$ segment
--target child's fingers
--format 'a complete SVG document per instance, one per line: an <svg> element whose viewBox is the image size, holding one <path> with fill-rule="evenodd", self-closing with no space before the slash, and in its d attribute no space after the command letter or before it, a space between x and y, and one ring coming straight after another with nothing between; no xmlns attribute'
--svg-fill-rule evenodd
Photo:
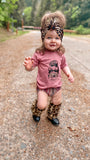
<svg viewBox="0 0 90 160"><path fill-rule="evenodd" d="M32 59L32 64L34 62Z"/></svg>
<svg viewBox="0 0 90 160"><path fill-rule="evenodd" d="M24 61L23 64L26 64L24 65L28 64L28 61Z"/></svg>
<svg viewBox="0 0 90 160"><path fill-rule="evenodd" d="M32 58L29 57L25 57L25 60L30 60Z"/></svg>
<svg viewBox="0 0 90 160"><path fill-rule="evenodd" d="M67 74L67 77L69 77L69 74Z"/></svg>
<svg viewBox="0 0 90 160"><path fill-rule="evenodd" d="M29 59L27 58L29 57L25 57L25 60Z"/></svg>
<svg viewBox="0 0 90 160"><path fill-rule="evenodd" d="M24 66L27 66L25 65L27 64L23 63Z"/></svg>
<svg viewBox="0 0 90 160"><path fill-rule="evenodd" d="M72 84L74 82L74 78L70 77L69 80Z"/></svg>
<svg viewBox="0 0 90 160"><path fill-rule="evenodd" d="M29 63L27 62L29 61L24 61L25 64Z"/></svg>
<svg viewBox="0 0 90 160"><path fill-rule="evenodd" d="M26 65L28 64L28 61L26 59L23 64Z"/></svg>
<svg viewBox="0 0 90 160"><path fill-rule="evenodd" d="M28 60L31 60L30 56L29 58L28 56Z"/></svg>

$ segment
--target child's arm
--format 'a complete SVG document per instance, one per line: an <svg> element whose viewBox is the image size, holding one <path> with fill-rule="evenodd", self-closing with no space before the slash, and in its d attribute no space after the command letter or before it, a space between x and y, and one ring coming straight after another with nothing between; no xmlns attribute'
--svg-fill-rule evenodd
<svg viewBox="0 0 90 160"><path fill-rule="evenodd" d="M74 78L68 66L65 66L63 69L64 74L65 73L68 78L68 79L71 83L74 82Z"/></svg>
<svg viewBox="0 0 90 160"><path fill-rule="evenodd" d="M33 62L30 57L26 57L23 64L24 65L26 70L29 71L31 71L33 68Z"/></svg>

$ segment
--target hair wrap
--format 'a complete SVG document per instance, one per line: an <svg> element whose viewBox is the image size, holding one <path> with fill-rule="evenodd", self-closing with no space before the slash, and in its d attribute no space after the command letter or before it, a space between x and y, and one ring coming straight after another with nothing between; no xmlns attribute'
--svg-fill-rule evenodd
<svg viewBox="0 0 90 160"><path fill-rule="evenodd" d="M63 31L65 24L66 20L65 22L65 18L64 15L59 11L57 11L53 13L49 13L45 14L42 18L41 25L41 37L43 42L45 37L45 36L48 31L51 30L55 30L62 41L63 35Z"/></svg>

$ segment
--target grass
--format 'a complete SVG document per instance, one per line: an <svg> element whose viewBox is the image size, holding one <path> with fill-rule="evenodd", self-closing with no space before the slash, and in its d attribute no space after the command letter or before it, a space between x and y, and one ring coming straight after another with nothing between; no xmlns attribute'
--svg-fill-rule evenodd
<svg viewBox="0 0 90 160"><path fill-rule="evenodd" d="M90 34L86 35L84 35L73 33L66 33L65 31L64 36L74 37L72 36L77 37L83 37L90 38Z"/></svg>
<svg viewBox="0 0 90 160"><path fill-rule="evenodd" d="M13 39L17 37L27 33L31 31L26 31L18 30L17 34L16 32L6 32L8 31L2 28L0 28L0 42L1 42L5 41L9 39ZM83 37L90 38L90 35L82 35L74 33L64 33L64 36L74 37L72 36L77 37Z"/></svg>
<svg viewBox="0 0 90 160"><path fill-rule="evenodd" d="M30 31L24 31L20 30L16 32L18 33L14 32L6 32L8 31L2 28L0 28L0 42L1 42L5 41L9 39L13 39L24 34L28 33Z"/></svg>

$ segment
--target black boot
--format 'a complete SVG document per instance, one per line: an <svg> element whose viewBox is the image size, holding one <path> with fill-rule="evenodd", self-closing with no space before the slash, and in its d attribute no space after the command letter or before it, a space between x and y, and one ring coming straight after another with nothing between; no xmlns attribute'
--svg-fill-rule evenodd
<svg viewBox="0 0 90 160"><path fill-rule="evenodd" d="M33 115L33 117L34 121L39 122L40 120L40 116Z"/></svg>
<svg viewBox="0 0 90 160"><path fill-rule="evenodd" d="M49 121L50 120L53 125L58 126L59 125L59 121L57 117L57 116L59 112L59 110L61 106L61 104L57 105L55 105L52 103L51 102L47 111L48 115L47 117Z"/></svg>
<svg viewBox="0 0 90 160"><path fill-rule="evenodd" d="M33 115L33 117L34 121L39 122L40 121L40 117L43 110L40 110L37 106L37 99L32 106L31 108Z"/></svg>

